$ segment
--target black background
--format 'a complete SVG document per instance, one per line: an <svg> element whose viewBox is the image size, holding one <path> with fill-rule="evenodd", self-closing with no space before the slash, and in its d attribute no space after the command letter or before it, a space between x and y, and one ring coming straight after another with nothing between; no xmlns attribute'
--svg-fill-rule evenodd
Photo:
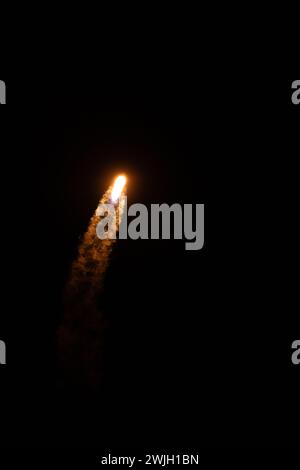
<svg viewBox="0 0 300 470"><path fill-rule="evenodd" d="M299 335L299 321L295 301L297 256L297 141L300 109L291 104L291 80L231 73L218 79L186 73L176 74L160 70L154 74L147 69L137 74L105 74L65 75L60 71L47 78L41 74L19 77L1 76L7 83L7 106L1 107L2 251L2 298L0 336L7 344L7 366L1 366L1 403L2 442L9 447L77 447L160 449L194 449L204 447L292 447L297 441L299 370L291 364L291 344ZM76 386L60 389L57 384L55 334L62 317L62 290L79 241L100 198L117 173L127 172L129 203L205 203L205 246L200 252L185 251L182 241L118 241L107 274L101 303L105 316L103 384L98 390L78 390Z"/></svg>

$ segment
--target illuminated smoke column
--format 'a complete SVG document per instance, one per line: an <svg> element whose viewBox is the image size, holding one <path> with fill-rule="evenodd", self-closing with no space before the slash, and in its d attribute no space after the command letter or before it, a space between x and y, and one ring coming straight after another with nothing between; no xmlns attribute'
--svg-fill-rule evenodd
<svg viewBox="0 0 300 470"><path fill-rule="evenodd" d="M63 382L92 387L99 385L101 374L103 317L97 304L103 285L104 275L107 269L111 252L117 239L99 239L96 232L97 225L102 218L98 215L101 204L115 203L115 223L118 232L124 209L124 201L122 197L125 192L126 179L120 183L120 176L102 197L79 246L77 259L73 262L69 279L66 286L64 298L64 314L62 323L58 331L58 347L59 363Z"/></svg>

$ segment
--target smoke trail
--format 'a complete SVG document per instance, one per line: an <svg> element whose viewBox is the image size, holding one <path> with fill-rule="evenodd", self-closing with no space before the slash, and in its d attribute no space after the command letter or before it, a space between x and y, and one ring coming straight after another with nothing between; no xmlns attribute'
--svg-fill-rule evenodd
<svg viewBox="0 0 300 470"><path fill-rule="evenodd" d="M58 349L59 359L62 376L62 380L80 385L93 387L99 385L101 366L101 355L103 324L103 318L97 305L97 301L103 287L103 279L109 263L109 258L116 240L112 239L100 240L96 233L96 228L101 218L98 214L100 205L109 203L111 199L112 187L109 188L101 199L79 246L77 259L73 262L69 279L66 286L64 298L64 314L63 321L58 331ZM124 209L124 205L121 198L115 212L115 223L118 231Z"/></svg>

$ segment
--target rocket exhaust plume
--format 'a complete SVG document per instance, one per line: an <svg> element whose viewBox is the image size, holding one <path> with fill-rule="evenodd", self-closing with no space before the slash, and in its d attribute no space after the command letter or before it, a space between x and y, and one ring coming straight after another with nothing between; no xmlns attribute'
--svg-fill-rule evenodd
<svg viewBox="0 0 300 470"><path fill-rule="evenodd" d="M95 387L99 384L101 368L101 355L103 323L103 318L97 305L97 301L103 287L104 275L108 267L110 254L117 239L99 239L96 232L97 225L101 219L99 209L102 204L116 203L120 202L116 208L115 217L115 223L118 232L121 221L124 207L120 199L125 193L126 178L122 175L116 178L114 185L110 186L101 199L95 212L91 219L78 250L77 259L73 262L70 275L66 285L64 296L64 313L62 323L58 330L58 352L61 371L63 376L62 380L80 385Z"/></svg>
<svg viewBox="0 0 300 470"><path fill-rule="evenodd" d="M126 183L126 177L123 175L121 175L117 177L113 186L111 194L111 199L113 203L116 203L121 195L124 187Z"/></svg>

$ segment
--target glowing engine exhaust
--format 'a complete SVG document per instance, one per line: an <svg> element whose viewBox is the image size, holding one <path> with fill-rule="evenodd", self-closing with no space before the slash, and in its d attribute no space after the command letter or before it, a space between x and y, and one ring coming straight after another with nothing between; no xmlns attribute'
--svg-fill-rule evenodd
<svg viewBox="0 0 300 470"><path fill-rule="evenodd" d="M124 187L126 183L126 177L123 175L121 175L117 177L114 183L111 194L111 201L115 204L118 200L122 193Z"/></svg>

